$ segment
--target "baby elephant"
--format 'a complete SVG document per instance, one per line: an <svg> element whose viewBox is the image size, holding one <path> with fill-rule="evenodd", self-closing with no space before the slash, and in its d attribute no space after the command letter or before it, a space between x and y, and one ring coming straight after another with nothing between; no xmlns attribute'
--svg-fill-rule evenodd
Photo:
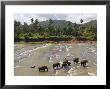
<svg viewBox="0 0 110 89"><path fill-rule="evenodd" d="M73 61L74 63L78 64L79 60L79 58L74 58Z"/></svg>
<svg viewBox="0 0 110 89"><path fill-rule="evenodd" d="M43 67L38 67L40 73L42 70L43 72L48 71L48 67L46 66L41 66Z"/></svg>
<svg viewBox="0 0 110 89"><path fill-rule="evenodd" d="M81 62L81 66L86 67L86 65L88 62L88 60L82 60Z"/></svg>
<svg viewBox="0 0 110 89"><path fill-rule="evenodd" d="M56 66L57 68L60 67L60 63L54 63L53 66L53 70Z"/></svg>

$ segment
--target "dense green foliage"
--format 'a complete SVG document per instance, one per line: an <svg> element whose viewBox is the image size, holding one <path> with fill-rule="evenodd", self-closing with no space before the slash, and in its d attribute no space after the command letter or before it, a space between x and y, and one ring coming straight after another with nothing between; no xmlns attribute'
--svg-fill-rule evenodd
<svg viewBox="0 0 110 89"><path fill-rule="evenodd" d="M80 20L81 24L71 23L73 22L62 20L63 21L58 20L54 20L56 21L50 19L49 21L45 21L46 24L43 24L42 26L42 22L40 22L36 19L35 21L32 17L31 22L32 23L28 25L25 21L24 24L21 24L21 22L15 20L14 23L14 33L15 31L14 38L15 42L20 41L33 41L31 42L36 41L66 41L74 39L77 40L87 40L94 41L92 40L96 41L97 39L97 22L96 20L88 22L89 23L83 23L83 20L82 19ZM59 23L62 22L64 23ZM56 25L57 24L59 25Z"/></svg>

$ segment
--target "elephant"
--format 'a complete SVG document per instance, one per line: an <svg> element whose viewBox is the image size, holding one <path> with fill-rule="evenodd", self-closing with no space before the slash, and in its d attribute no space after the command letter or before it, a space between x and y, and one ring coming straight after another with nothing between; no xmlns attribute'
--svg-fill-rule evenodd
<svg viewBox="0 0 110 89"><path fill-rule="evenodd" d="M68 66L68 64L67 63L63 63L62 66L62 68L64 68Z"/></svg>
<svg viewBox="0 0 110 89"><path fill-rule="evenodd" d="M66 67L66 63L68 66L72 65L70 64L72 63L67 60L66 59L63 63Z"/></svg>
<svg viewBox="0 0 110 89"><path fill-rule="evenodd" d="M56 66L57 68L60 67L60 63L54 63L53 66L53 70Z"/></svg>
<svg viewBox="0 0 110 89"><path fill-rule="evenodd" d="M40 73L42 70L43 72L48 71L48 67L46 66L41 66L43 67L38 67Z"/></svg>
<svg viewBox="0 0 110 89"><path fill-rule="evenodd" d="M82 60L81 62L81 66L86 67L86 65L88 62L88 60Z"/></svg>
<svg viewBox="0 0 110 89"><path fill-rule="evenodd" d="M79 58L74 58L73 61L74 63L78 64L79 60Z"/></svg>

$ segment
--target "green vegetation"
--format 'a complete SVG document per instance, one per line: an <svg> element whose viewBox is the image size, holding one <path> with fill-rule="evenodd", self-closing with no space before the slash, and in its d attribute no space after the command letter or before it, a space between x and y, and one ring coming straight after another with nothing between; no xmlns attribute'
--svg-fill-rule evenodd
<svg viewBox="0 0 110 89"><path fill-rule="evenodd" d="M73 22L62 20L63 21L59 20L52 20L50 19L49 21L45 21L45 24L42 24L44 23L38 21L37 18L35 21L32 17L31 22L32 23L28 25L25 21L24 24L21 24L21 22L15 20L14 23L14 41L17 42L21 41L30 42L38 42L55 41L69 41L73 39L76 40L87 41L85 40L92 41L96 41L97 39L97 22L96 20L88 22L89 23L82 23L84 22L82 18L80 21L81 24L71 23Z"/></svg>

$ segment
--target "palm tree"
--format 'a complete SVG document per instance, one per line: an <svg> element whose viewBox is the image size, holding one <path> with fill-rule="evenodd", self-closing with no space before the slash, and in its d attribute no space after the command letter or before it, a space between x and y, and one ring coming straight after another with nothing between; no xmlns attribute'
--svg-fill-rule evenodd
<svg viewBox="0 0 110 89"><path fill-rule="evenodd" d="M80 22L83 23L83 20L81 18Z"/></svg>
<svg viewBox="0 0 110 89"><path fill-rule="evenodd" d="M34 19L32 17L31 19L31 23L33 23Z"/></svg>
<svg viewBox="0 0 110 89"><path fill-rule="evenodd" d="M38 19L35 19L35 24L37 25L39 23Z"/></svg>

